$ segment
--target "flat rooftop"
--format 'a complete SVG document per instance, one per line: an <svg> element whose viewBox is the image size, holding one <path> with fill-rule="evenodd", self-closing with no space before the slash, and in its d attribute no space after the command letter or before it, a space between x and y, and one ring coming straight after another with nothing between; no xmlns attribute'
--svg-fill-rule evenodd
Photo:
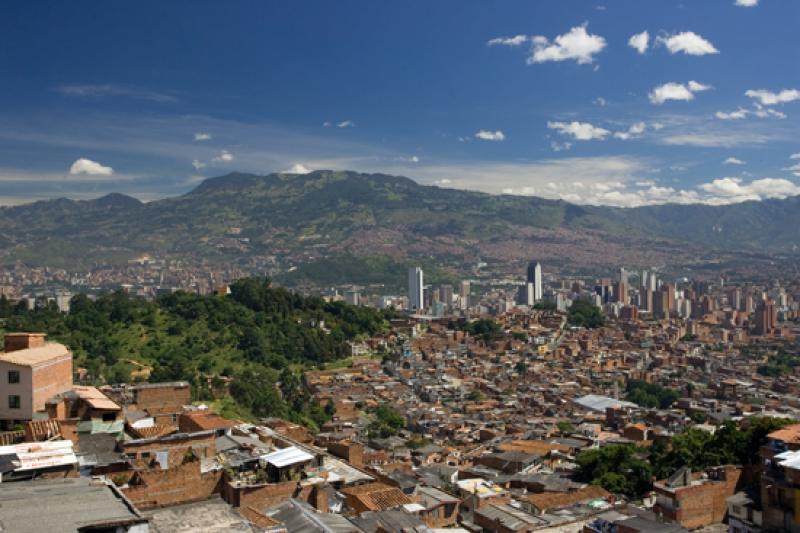
<svg viewBox="0 0 800 533"><path fill-rule="evenodd" d="M0 530L18 533L38 533L44 531L51 533L73 533L80 528L89 526L114 525L143 523L148 520L141 516L133 505L105 482L86 478L66 478L68 479L21 481L0 484Z"/></svg>

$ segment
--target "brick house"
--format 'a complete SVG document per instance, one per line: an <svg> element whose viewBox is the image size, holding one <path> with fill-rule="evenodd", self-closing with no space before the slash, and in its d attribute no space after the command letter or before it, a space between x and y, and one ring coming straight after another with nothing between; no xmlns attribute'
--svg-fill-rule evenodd
<svg viewBox="0 0 800 533"><path fill-rule="evenodd" d="M684 528L692 529L723 522L727 511L727 498L735 494L741 474L741 467L728 465L708 469L706 472L692 473L688 467L681 468L671 477L665 480L655 482L656 503L653 509L657 514L680 523Z"/></svg>
<svg viewBox="0 0 800 533"><path fill-rule="evenodd" d="M0 429L5 430L33 418L34 413L44 411L47 399L71 389L73 385L72 362L72 354L62 343L46 342L44 333L9 333L5 335L4 352L0 353Z"/></svg>

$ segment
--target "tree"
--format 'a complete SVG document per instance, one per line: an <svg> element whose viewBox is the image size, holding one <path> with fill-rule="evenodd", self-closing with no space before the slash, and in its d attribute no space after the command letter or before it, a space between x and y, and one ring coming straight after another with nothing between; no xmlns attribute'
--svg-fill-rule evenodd
<svg viewBox="0 0 800 533"><path fill-rule="evenodd" d="M375 420L368 427L370 436L384 438L397 435L406 425L405 419L395 410L387 404L381 404L374 411Z"/></svg>
<svg viewBox="0 0 800 533"><path fill-rule="evenodd" d="M568 311L568 320L570 325L576 327L583 327L591 329L601 327L605 324L605 320L600 309L591 302L584 300L577 300L573 302Z"/></svg>
<svg viewBox="0 0 800 533"><path fill-rule="evenodd" d="M628 445L610 445L597 449L593 449L580 453L577 458L578 469L575 475L577 480L601 486L611 492L622 494L631 497L637 497L652 489L653 472L649 463L637 456L635 447Z"/></svg>

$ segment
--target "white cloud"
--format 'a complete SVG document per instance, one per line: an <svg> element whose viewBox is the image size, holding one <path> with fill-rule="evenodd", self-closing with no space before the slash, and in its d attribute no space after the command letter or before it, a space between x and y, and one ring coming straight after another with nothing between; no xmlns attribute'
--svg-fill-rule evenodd
<svg viewBox="0 0 800 533"><path fill-rule="evenodd" d="M647 50L649 46L649 41L650 37L649 32L645 30L642 32L631 36L628 42L629 46L637 50L639 54L644 54Z"/></svg>
<svg viewBox="0 0 800 533"><path fill-rule="evenodd" d="M695 97L694 93L709 90L711 87L692 80L685 85L679 83L669 82L654 88L648 95L651 103L660 105L669 100L684 101L691 101Z"/></svg>
<svg viewBox="0 0 800 533"><path fill-rule="evenodd" d="M199 161L201 160L194 159L192 162L192 166L197 170L199 170L207 166L206 163Z"/></svg>
<svg viewBox="0 0 800 533"><path fill-rule="evenodd" d="M339 128L344 128L355 127L355 123L351 120L345 120L340 122L335 125Z"/></svg>
<svg viewBox="0 0 800 533"><path fill-rule="evenodd" d="M757 108L753 111L739 107L736 111L726 112L716 112L715 115L718 119L725 120L738 120L745 119L747 116L752 115L761 118L770 118L785 119L787 115L779 111L773 109L765 108L759 104L755 104Z"/></svg>
<svg viewBox="0 0 800 533"><path fill-rule="evenodd" d="M784 113L773 109L767 108L763 108L760 104L756 104L757 108L753 113L756 117L763 118L773 117L779 119L784 119L788 116Z"/></svg>
<svg viewBox="0 0 800 533"><path fill-rule="evenodd" d="M741 160L734 157L729 157L723 161L723 164L728 165L743 165L746 163L745 162Z"/></svg>
<svg viewBox="0 0 800 533"><path fill-rule="evenodd" d="M745 95L751 98L758 100L761 105L767 106L791 102L796 100L800 100L800 90L794 89L785 89L778 92L777 93L762 89L757 90L747 90Z"/></svg>
<svg viewBox="0 0 800 533"><path fill-rule="evenodd" d="M687 85L690 91L695 92L700 92L709 90L712 88L710 85L706 85L695 81L694 80L690 80Z"/></svg>
<svg viewBox="0 0 800 533"><path fill-rule="evenodd" d="M105 166L95 161L84 158L78 158L71 166L69 172L70 175L82 175L80 174L96 176L111 176L114 172L112 168L108 166Z"/></svg>
<svg viewBox="0 0 800 533"><path fill-rule="evenodd" d="M718 54L719 52L709 41L694 32L688 31L665 37L661 36L657 37L657 43L663 44L672 54L682 52L688 55L695 55Z"/></svg>
<svg viewBox="0 0 800 533"><path fill-rule="evenodd" d="M193 137L194 141L202 141L209 140L213 137L208 133L200 132L196 132Z"/></svg>
<svg viewBox="0 0 800 533"><path fill-rule="evenodd" d="M800 163L799 163L784 169L789 171L793 173L795 176L800 177Z"/></svg>
<svg viewBox="0 0 800 533"><path fill-rule="evenodd" d="M740 108L735 111L729 112L723 112L719 111L714 114L718 119L725 120L740 120L746 118L750 111Z"/></svg>
<svg viewBox="0 0 800 533"><path fill-rule="evenodd" d="M793 182L785 179L765 178L759 179L746 183L737 177L724 177L700 185L699 188L711 196L705 199L706 203L719 204L733 203L751 200L761 200L771 198L784 198L795 195L800 195L800 187Z"/></svg>
<svg viewBox="0 0 800 533"><path fill-rule="evenodd" d="M296 163L289 168L283 171L283 173L288 174L307 174L313 171L313 170L299 163Z"/></svg>
<svg viewBox="0 0 800 533"><path fill-rule="evenodd" d="M791 154L789 158L793 160L799 160L800 158L800 152Z"/></svg>
<svg viewBox="0 0 800 533"><path fill-rule="evenodd" d="M747 7L754 7L758 5L759 1L760 0L735 0L735 4L736 6Z"/></svg>
<svg viewBox="0 0 800 533"><path fill-rule="evenodd" d="M541 63L551 61L575 60L578 64L589 64L593 62L594 55L602 51L606 46L606 40L601 36L589 34L586 30L586 24L572 28L567 33L557 36L552 43L546 37L536 36L532 38L533 46L533 53L528 59L528 63Z"/></svg>
<svg viewBox="0 0 800 533"><path fill-rule="evenodd" d="M475 134L475 138L488 141L501 141L505 140L505 135L502 131L498 130L493 132L486 130L481 130Z"/></svg>
<svg viewBox="0 0 800 533"><path fill-rule="evenodd" d="M524 35L517 35L512 37L504 37L494 38L488 41L487 44L489 46L501 45L514 47L519 46L523 44L529 40L528 36Z"/></svg>
<svg viewBox="0 0 800 533"><path fill-rule="evenodd" d="M87 98L120 97L152 101L159 103L174 103L179 101L171 95L129 86L110 84L75 84L73 85L63 85L56 88L57 91L64 95L69 96Z"/></svg>
<svg viewBox="0 0 800 533"><path fill-rule="evenodd" d="M637 122L630 126L627 131L619 132L614 132L614 137L623 140L627 140L638 137L646 130L647 126L645 122Z"/></svg>
<svg viewBox="0 0 800 533"><path fill-rule="evenodd" d="M592 102L596 105L601 107L605 107L608 103L608 102L605 98L601 97L598 97Z"/></svg>
<svg viewBox="0 0 800 533"><path fill-rule="evenodd" d="M559 143L554 141L555 142L551 142L551 147L554 152L557 152L569 150L572 146L572 143L568 142Z"/></svg>
<svg viewBox="0 0 800 533"><path fill-rule="evenodd" d="M417 163L420 162L420 158L419 157L415 155L410 158L409 161L413 163Z"/></svg>
<svg viewBox="0 0 800 533"><path fill-rule="evenodd" d="M332 122L328 121L324 121L326 122L323 122L323 127L330 127L332 126Z"/></svg>
<svg viewBox="0 0 800 533"><path fill-rule="evenodd" d="M234 160L234 156L230 152L226 150L222 150L220 154L212 159L212 161L217 162L230 162Z"/></svg>
<svg viewBox="0 0 800 533"><path fill-rule="evenodd" d="M564 135L569 135L578 140L584 141L595 140L602 140L612 132L601 127L597 127L589 123L574 121L568 123L564 122L557 122L549 121L546 126L550 129L554 129Z"/></svg>

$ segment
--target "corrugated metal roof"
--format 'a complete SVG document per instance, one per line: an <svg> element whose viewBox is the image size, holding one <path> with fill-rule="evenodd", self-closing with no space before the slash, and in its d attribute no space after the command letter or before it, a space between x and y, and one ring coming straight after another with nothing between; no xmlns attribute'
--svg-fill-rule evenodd
<svg viewBox="0 0 800 533"><path fill-rule="evenodd" d="M608 407L622 407L637 408L638 406L634 403L599 395L590 394L572 400L577 404L591 410L601 412L605 412Z"/></svg>
<svg viewBox="0 0 800 533"><path fill-rule="evenodd" d="M314 456L296 447L292 446L267 454L263 455L259 458L278 468L280 468L294 464L306 462L313 460Z"/></svg>
<svg viewBox="0 0 800 533"><path fill-rule="evenodd" d="M77 458L73 450L73 442L66 440L26 443L0 447L0 456L14 455L18 458L14 461L15 471L24 471L70 465L77 463Z"/></svg>

